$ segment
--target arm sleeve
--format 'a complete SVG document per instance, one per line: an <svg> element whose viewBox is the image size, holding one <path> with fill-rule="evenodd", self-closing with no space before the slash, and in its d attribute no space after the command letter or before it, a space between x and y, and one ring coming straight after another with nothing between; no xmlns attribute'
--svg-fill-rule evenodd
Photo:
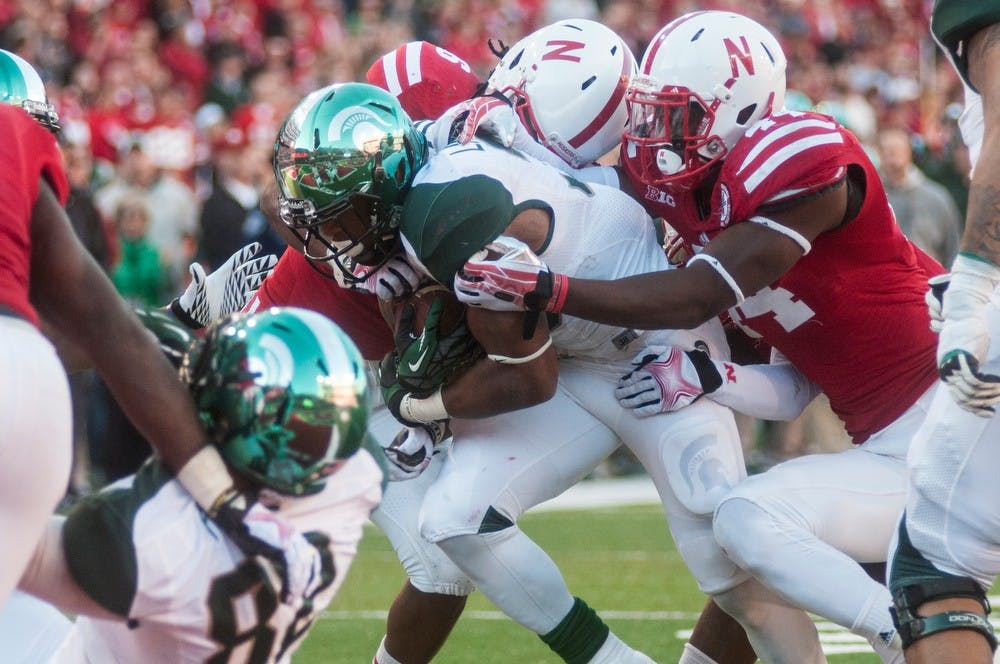
<svg viewBox="0 0 1000 664"><path fill-rule="evenodd" d="M799 416L808 404L820 393L820 389L777 351L773 351L771 363L758 365L740 365L729 362L715 362L723 376L723 384L717 391L708 395L711 399L736 411L756 418L770 420L792 420Z"/></svg>

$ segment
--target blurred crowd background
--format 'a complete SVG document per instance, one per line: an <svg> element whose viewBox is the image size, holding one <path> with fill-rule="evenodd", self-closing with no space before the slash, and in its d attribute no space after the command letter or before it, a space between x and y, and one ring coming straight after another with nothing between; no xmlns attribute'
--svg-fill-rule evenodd
<svg viewBox="0 0 1000 664"><path fill-rule="evenodd" d="M484 79L496 61L487 44L491 38L509 44L552 20L577 17L599 20L620 33L639 59L651 37L672 17L698 9L731 9L751 16L775 32L788 55L788 107L826 112L854 131L878 163L901 227L914 241L947 265L953 259L964 216L968 164L955 121L961 109L962 85L929 37L929 0L27 0L0 0L0 45L35 64L63 121L61 142L72 189L68 210L83 240L126 298L144 304L163 305L185 288L190 262L198 260L210 271L249 241L260 240L268 251L280 253L284 247L261 211L262 192L274 181L269 159L278 124L304 93L335 81L361 80L374 59L407 40L422 39L444 47L467 60ZM73 378L78 422L78 462L70 492L81 493L131 470L147 451L91 376ZM820 401L800 420L783 424L742 420L749 463L762 467L800 453L840 448L847 443L842 430ZM609 463L606 472L626 472L631 462L625 457Z"/></svg>

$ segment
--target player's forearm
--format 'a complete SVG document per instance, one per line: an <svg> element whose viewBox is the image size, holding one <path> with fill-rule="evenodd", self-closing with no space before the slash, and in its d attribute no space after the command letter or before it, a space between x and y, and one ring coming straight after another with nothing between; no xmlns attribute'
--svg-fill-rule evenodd
<svg viewBox="0 0 1000 664"><path fill-rule="evenodd" d="M457 418L483 418L530 407L551 399L555 392L558 370L554 351L550 350L528 363L509 365L483 358L442 390L444 404L450 416Z"/></svg>
<svg viewBox="0 0 1000 664"><path fill-rule="evenodd" d="M711 399L736 411L760 419L785 421L797 418L809 403L819 394L820 389L791 364L740 365L728 362L715 362L722 376L722 386L716 391L708 395Z"/></svg>
<svg viewBox="0 0 1000 664"><path fill-rule="evenodd" d="M960 251L973 254L1000 266L1000 109L1000 29L1000 25L993 25L982 30L970 40L969 55L969 74L971 81L982 96L984 126L983 140L978 161L974 166L969 193L965 230L959 247Z"/></svg>
<svg viewBox="0 0 1000 664"><path fill-rule="evenodd" d="M723 281L708 267L693 266L682 270L670 270L644 274L612 281L587 280L570 278L568 291L561 313L606 324L639 329L692 329L719 314L732 304L732 296L726 284L717 284L714 280Z"/></svg>

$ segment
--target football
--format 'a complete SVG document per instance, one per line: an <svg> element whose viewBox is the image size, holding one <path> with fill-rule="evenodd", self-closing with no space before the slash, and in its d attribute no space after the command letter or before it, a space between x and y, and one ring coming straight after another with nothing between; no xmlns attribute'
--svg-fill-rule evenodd
<svg viewBox="0 0 1000 664"><path fill-rule="evenodd" d="M439 337L447 336L452 333L464 323L466 308L448 289L441 285L435 284L420 288L414 293L409 296L395 299L390 303L392 311L392 321L391 326L395 335L399 333L405 310L409 307L413 307L413 318L412 327L409 331L415 336L420 334L423 330L427 315L434 302L439 298L443 299L444 306L439 325Z"/></svg>
<svg viewBox="0 0 1000 664"><path fill-rule="evenodd" d="M438 284L419 289L413 295L395 300L391 303L392 327L396 340L398 353L404 353L404 349L409 349L408 360L397 365L397 379L405 388L419 394L428 394L451 381L482 356L483 350L466 325L466 307L448 290ZM433 350L429 353L421 351L421 342L414 342L424 331L428 313L438 299L443 301L443 309L437 328L436 340L427 347ZM419 355L413 355L414 348Z"/></svg>

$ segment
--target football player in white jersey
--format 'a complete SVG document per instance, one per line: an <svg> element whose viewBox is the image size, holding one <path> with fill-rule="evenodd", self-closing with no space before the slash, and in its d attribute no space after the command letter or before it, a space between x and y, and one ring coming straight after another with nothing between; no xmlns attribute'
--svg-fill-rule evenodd
<svg viewBox="0 0 1000 664"><path fill-rule="evenodd" d="M441 543L496 604L540 635L567 660L582 652L598 661L620 658L620 644L605 640L606 630L586 606L572 597L550 560L513 523L524 509L557 493L583 475L618 444L611 426L625 433L631 424L616 421L621 416L638 429L626 433L656 473L675 535L706 588L723 587L741 573L722 556L711 535L712 501L743 476L742 462L730 412L707 402L695 408L676 434L699 448L697 454L654 424L639 424L614 401L611 385L625 367L638 333L577 322L561 329L558 345L583 361L576 388L580 398L609 417L609 424L581 409L566 387L556 387L555 354L542 327L527 341L520 339L519 315L514 317L517 333L504 338L517 344L464 374L471 381L478 371L499 371L488 383L521 400L495 404L480 390L477 395L487 402L468 403L465 390L452 391L459 404L448 404L464 418L489 416L542 401L556 392L556 401L534 408L481 420L453 420L453 429L463 451L453 449L444 465L463 466L457 459L499 448L486 442L501 437L508 452L493 458L493 466L473 484L465 484L477 474L453 470L435 480L422 513L422 532ZM428 182L408 191L401 219L405 242L426 234L450 242L436 258L425 254L442 248L419 247L414 253L422 262L444 261L431 271L438 278L463 263L462 249L483 247L507 228L516 215L512 195L501 181L476 173L482 166L509 174L525 216L514 224L536 247L556 228L560 246L552 251L574 268L595 273L642 272L667 265L651 220L639 206L615 189L592 187L519 154L482 142L445 147L416 177L441 165ZM317 197L315 173L353 173L322 156L350 151L292 141L277 157L278 179L309 178L306 186L288 187L286 196L305 191L315 208L331 206L331 197ZM352 250L361 258L368 248L350 240L368 234L366 223L349 214L330 224L328 219L289 218L290 223L331 244L330 252ZM290 137L344 136L343 118L350 116L333 95L307 114ZM437 406L437 399L411 398L387 380L389 406L399 413L411 408L411 426L448 418L439 411L415 412ZM513 561L544 582L511 584L508 572L489 564L487 550L494 547L510 569ZM685 449L690 454L689 479L680 497L675 496L665 467L680 468ZM726 356L718 323L705 333L716 355ZM433 219L454 223L443 235L423 226ZM566 410L561 433L551 414L557 403ZM573 225L581 215L596 221L583 234ZM482 490L455 501L444 497L449 491ZM419 364L419 350L401 360L400 367ZM288 209L309 210L308 199L289 201ZM606 263L584 260L599 246ZM620 228L597 219L625 217ZM519 474L511 469L509 455L525 466ZM563 223L550 225L554 205ZM679 455L666 461L659 459L662 450ZM565 638L578 628L586 637ZM611 358L620 364L607 373ZM559 454L572 444L573 454ZM462 505L473 512L459 515ZM407 235L408 219L415 225Z"/></svg>
<svg viewBox="0 0 1000 664"><path fill-rule="evenodd" d="M247 557L212 523L156 457L147 462L139 472L81 500L65 518L53 517L19 587L79 616L55 657L54 662L213 661L287 662L343 582L355 554L364 522L381 497L382 473L374 458L360 447L366 432L369 380L355 346L337 326L317 313L295 308L274 308L253 315L237 314L210 327L204 339L192 343L186 331L159 311L144 315L165 348L184 357L181 373L216 444L253 506L246 521L252 533L284 552L288 566L277 566L263 557ZM275 509L281 518L266 516Z"/></svg>
<svg viewBox="0 0 1000 664"><path fill-rule="evenodd" d="M997 2L971 3L937 0L932 13L931 30L965 82L966 106L959 123L973 165L967 220L959 252L946 279L939 278L928 298L934 328L939 331L937 358L941 379L931 409L912 446L908 457L911 487L890 567L890 584L894 598L894 618L904 642L907 663L984 664L993 662L997 641L988 618L991 609L985 595L1000 573L1000 488L995 472L1000 464L1000 420L995 412L1000 399L1000 308L997 288L1000 283L1000 213L997 204L1000 179L1000 12Z"/></svg>

